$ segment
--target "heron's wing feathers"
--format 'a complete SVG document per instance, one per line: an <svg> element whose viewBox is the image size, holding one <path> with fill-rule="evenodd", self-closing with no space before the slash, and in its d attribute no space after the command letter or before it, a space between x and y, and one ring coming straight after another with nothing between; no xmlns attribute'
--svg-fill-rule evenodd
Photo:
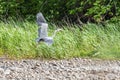
<svg viewBox="0 0 120 80"><path fill-rule="evenodd" d="M40 27L42 23L46 23L46 21L42 13L38 13L36 16L37 19L37 23Z"/></svg>
<svg viewBox="0 0 120 80"><path fill-rule="evenodd" d="M48 36L47 30L48 26L48 24L47 24L45 19L42 13L41 12L36 15L37 21L38 27L39 25L38 32L38 37L43 38Z"/></svg>
<svg viewBox="0 0 120 80"><path fill-rule="evenodd" d="M45 37L44 40L45 43L49 46L53 44L53 38L51 37Z"/></svg>
<svg viewBox="0 0 120 80"><path fill-rule="evenodd" d="M46 27L43 23L42 26L38 28L38 37L42 38L47 37L48 37L47 27L48 27L46 23Z"/></svg>
<svg viewBox="0 0 120 80"><path fill-rule="evenodd" d="M46 23L42 23L42 24L39 30L38 29L39 35L40 36L38 37L43 38L48 36L47 27L48 29L48 24Z"/></svg>

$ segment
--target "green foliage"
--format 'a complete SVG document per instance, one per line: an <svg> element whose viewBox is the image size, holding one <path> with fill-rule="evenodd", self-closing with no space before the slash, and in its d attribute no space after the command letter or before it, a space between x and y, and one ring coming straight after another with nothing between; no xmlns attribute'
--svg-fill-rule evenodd
<svg viewBox="0 0 120 80"><path fill-rule="evenodd" d="M42 5L42 0L41 1L37 0L0 0L0 15L2 20L7 19L10 17L14 17L18 19L23 18L33 19L35 16L32 15L36 15L36 13L38 13L40 9L40 8Z"/></svg>
<svg viewBox="0 0 120 80"><path fill-rule="evenodd" d="M88 22L86 21L95 22L100 22L104 21L109 20L113 22L119 21L119 18L116 17L120 17L120 1L118 0L67 0L63 1L59 0L0 0L0 15L2 20L11 17L16 17L18 19L24 18L27 19L34 19L36 14L40 11L46 16L47 20L53 20L50 22L54 22L63 20L67 20L71 22L79 22L81 20L83 22Z"/></svg>
<svg viewBox="0 0 120 80"><path fill-rule="evenodd" d="M4 19L9 17L7 16L15 15L15 17L17 13L18 15L18 10L17 9L19 5L20 4L15 1L17 0L8 0L10 1L6 0L8 1L0 0L0 10L1 18L5 18Z"/></svg>
<svg viewBox="0 0 120 80"><path fill-rule="evenodd" d="M40 58L55 59L59 59L77 57L87 57L98 58L119 59L120 57L120 36L119 38L120 32L120 23L112 24L107 24L105 28L101 25L90 24L90 23L83 25L82 31L78 28L79 26L75 25L63 26L63 31L59 32L54 39L54 44L51 46L46 46L44 42L39 44L37 47L35 40L37 37L37 28L38 28L36 24L32 22L24 21L26 22L19 22L11 21L7 23L5 23L1 22L0 25L0 56L6 55L7 56L11 58L17 58L15 59L22 58L36 58L36 57ZM51 28L58 27L55 25L53 26L49 26L49 36L51 36L53 32L53 29Z"/></svg>
<svg viewBox="0 0 120 80"><path fill-rule="evenodd" d="M113 17L120 16L120 12L118 11L120 11L120 7L117 5L120 5L120 4L119 0L118 2L113 0L105 1L107 0L86 0L88 1L81 0L83 1L79 0L80 1L76 0L76 1L74 0L74 2L71 0L67 3L69 3L69 7L72 9L69 9L69 14L73 14L74 16L79 17L84 23L84 21L99 22L103 21L108 20ZM118 17L117 19L119 19Z"/></svg>

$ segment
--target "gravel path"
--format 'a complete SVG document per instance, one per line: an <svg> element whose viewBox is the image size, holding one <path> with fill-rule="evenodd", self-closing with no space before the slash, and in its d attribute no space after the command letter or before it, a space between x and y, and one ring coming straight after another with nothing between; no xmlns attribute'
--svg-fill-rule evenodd
<svg viewBox="0 0 120 80"><path fill-rule="evenodd" d="M120 60L103 60L89 59L73 58L75 59L65 60L49 60L51 61L45 60L18 60L20 61L12 60L1 60L0 58L0 80L120 80Z"/></svg>

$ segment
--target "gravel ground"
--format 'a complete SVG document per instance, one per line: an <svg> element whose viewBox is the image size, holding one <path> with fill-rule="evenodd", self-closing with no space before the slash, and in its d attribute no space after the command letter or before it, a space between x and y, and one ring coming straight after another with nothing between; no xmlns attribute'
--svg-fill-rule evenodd
<svg viewBox="0 0 120 80"><path fill-rule="evenodd" d="M73 58L75 59L63 60L29 60L12 60L0 59L0 80L120 80L120 60L105 60L93 59L89 59Z"/></svg>

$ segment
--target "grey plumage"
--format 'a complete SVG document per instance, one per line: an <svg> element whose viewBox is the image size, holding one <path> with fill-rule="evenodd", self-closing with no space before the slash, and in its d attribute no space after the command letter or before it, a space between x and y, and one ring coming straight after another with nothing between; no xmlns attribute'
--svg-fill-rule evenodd
<svg viewBox="0 0 120 80"><path fill-rule="evenodd" d="M40 12L39 12L36 17L37 19L37 23L39 27L40 25L41 27L42 23L46 23L46 21L42 13Z"/></svg>
<svg viewBox="0 0 120 80"><path fill-rule="evenodd" d="M41 14L43 13L38 13L36 17L37 19L37 23L39 27L38 30L38 38L36 40L37 43L42 42L42 41L46 43L48 45L52 45L53 43L53 39L55 36L56 32L60 31L62 29L55 30L55 31L52 37L48 37L48 31L47 33L48 25L43 15Z"/></svg>

